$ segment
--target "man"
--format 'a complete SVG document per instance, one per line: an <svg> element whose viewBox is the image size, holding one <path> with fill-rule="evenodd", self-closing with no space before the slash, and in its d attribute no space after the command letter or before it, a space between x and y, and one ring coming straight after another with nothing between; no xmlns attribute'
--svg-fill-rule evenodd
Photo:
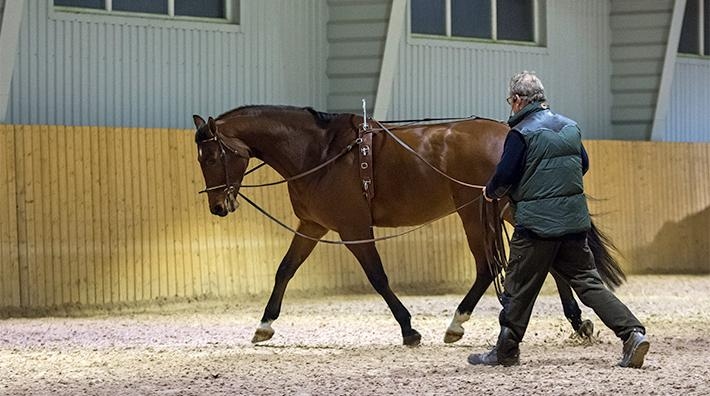
<svg viewBox="0 0 710 396"><path fill-rule="evenodd" d="M523 339L535 301L549 270L554 269L569 283L583 303L593 309L598 316L623 342L623 356L618 366L640 368L649 347L644 327L625 305L621 302L604 286L596 269L586 236L591 224L582 179L588 168L588 157L581 141L581 132L574 121L552 112L548 108L542 83L533 72L524 71L511 78L507 102L511 105L510 130L505 141L503 154L494 174L482 192L488 201L508 196L515 210L515 229L510 245L510 257L505 279L502 310L499 316L501 329L496 345L490 352L469 355L469 364L498 365L508 366L519 364L519 344Z"/></svg>

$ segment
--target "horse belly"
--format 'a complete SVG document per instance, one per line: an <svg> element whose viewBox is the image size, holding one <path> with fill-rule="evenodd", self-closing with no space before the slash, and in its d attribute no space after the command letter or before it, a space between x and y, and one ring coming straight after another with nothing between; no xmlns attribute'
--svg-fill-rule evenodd
<svg viewBox="0 0 710 396"><path fill-rule="evenodd" d="M380 227L392 227L420 225L439 218L455 210L452 197L448 189L438 188L403 188L398 191L387 189L376 191L376 196L373 202L373 217L374 225Z"/></svg>

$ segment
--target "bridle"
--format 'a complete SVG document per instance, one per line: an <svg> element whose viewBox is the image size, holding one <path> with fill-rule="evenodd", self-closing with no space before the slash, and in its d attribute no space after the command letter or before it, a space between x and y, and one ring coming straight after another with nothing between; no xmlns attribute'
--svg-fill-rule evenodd
<svg viewBox="0 0 710 396"><path fill-rule="evenodd" d="M218 141L221 151L220 156L225 169L225 183L216 186L208 187L198 192L199 194L221 189L232 190L239 188L250 188L271 186L290 182L302 178L318 171L327 166L352 150L352 148L361 142L362 138L357 138L353 140L334 156L329 159L310 169L293 176L286 177L278 181L259 184L248 184L230 183L227 162L226 150L228 150L236 156L240 158L245 158L240 154L227 144L215 133L213 137L197 142L198 146L203 143L213 141ZM267 164L263 162L243 174L246 176Z"/></svg>
<svg viewBox="0 0 710 396"><path fill-rule="evenodd" d="M225 183L211 187L207 186L202 190L198 192L200 194L212 191L223 189L225 193L234 192L238 187L236 182L230 182L227 162L228 160L225 149L229 150L236 155L238 155L236 151L232 149L224 143L222 139L221 140L215 132L214 135L210 138L202 140L196 143L199 146L208 142L218 142L220 149L220 159L224 167Z"/></svg>

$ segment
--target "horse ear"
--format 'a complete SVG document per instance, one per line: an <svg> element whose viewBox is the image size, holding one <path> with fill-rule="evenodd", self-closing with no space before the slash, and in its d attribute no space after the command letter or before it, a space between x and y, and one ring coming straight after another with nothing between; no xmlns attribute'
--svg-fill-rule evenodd
<svg viewBox="0 0 710 396"><path fill-rule="evenodd" d="M209 128L212 133L216 133L216 124L214 119L210 116L208 119L208 124Z"/></svg>
<svg viewBox="0 0 710 396"><path fill-rule="evenodd" d="M193 115L193 120L196 127L198 130L203 124L204 126L205 122L203 118L198 115L194 114L196 115Z"/></svg>

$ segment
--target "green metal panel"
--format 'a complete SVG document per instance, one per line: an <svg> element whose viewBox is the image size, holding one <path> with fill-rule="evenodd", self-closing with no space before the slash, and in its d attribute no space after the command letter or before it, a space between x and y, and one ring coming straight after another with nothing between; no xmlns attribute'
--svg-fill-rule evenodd
<svg viewBox="0 0 710 396"><path fill-rule="evenodd" d="M327 101L327 110L337 112L353 112L358 113L362 112L361 99L366 99L369 113L373 111L384 51L391 6L391 0L379 0L363 2L357 2L338 0L328 0L329 14L327 33L329 48L329 54L327 62L327 74L329 85L329 93Z"/></svg>

